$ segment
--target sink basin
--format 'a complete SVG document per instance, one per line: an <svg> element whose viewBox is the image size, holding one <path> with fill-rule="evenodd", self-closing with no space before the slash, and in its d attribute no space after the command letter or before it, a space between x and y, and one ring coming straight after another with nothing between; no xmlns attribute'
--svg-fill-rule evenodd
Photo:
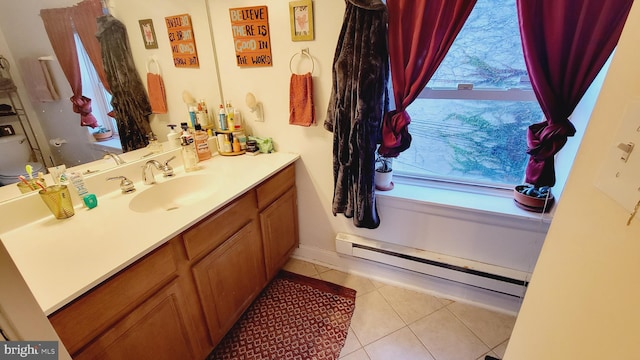
<svg viewBox="0 0 640 360"><path fill-rule="evenodd" d="M150 185L145 185L147 188L133 197L129 204L129 208L133 211L141 213L169 211L179 209L204 200L210 197L219 191L219 186L214 185L215 181L211 176L203 175L185 175Z"/></svg>

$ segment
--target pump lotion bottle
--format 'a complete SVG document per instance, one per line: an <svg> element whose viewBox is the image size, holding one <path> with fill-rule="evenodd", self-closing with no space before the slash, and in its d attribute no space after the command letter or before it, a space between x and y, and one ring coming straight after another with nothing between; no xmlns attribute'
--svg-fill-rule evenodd
<svg viewBox="0 0 640 360"><path fill-rule="evenodd" d="M185 171L188 172L200 169L197 164L198 164L198 158L193 141L193 137L181 136L181 153L183 161Z"/></svg>

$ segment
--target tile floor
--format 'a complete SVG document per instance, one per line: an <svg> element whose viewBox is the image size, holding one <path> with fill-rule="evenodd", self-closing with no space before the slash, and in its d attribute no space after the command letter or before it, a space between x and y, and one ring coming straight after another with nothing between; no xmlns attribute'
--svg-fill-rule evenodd
<svg viewBox="0 0 640 360"><path fill-rule="evenodd" d="M340 355L341 360L376 360L380 359L425 360L484 360L485 355L502 358L515 322L516 317L473 306L397 287L296 259L291 259L285 266L286 270L307 276L321 279L357 290L356 305L347 339Z"/></svg>

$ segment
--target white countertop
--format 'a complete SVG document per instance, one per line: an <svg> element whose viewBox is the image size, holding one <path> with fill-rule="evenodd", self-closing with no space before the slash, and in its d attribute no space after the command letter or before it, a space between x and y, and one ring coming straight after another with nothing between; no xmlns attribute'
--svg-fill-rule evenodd
<svg viewBox="0 0 640 360"><path fill-rule="evenodd" d="M264 180L298 159L300 155L287 153L261 154L257 156L216 156L199 164L204 168L195 172L185 173L181 167L180 154L176 152L178 158L170 163L175 166L176 177L206 174L212 176L212 181L219 189L200 201L175 210L146 213L138 213L129 209L130 199L153 185L144 185L141 181L141 162L126 164L85 179L89 190L98 196L98 206L90 210L82 207L80 201L75 197L75 215L68 219L57 220L48 211L37 194L26 196L0 204L0 214L3 224L0 230L0 239L4 244L45 314L49 315L80 295L142 257ZM131 194L121 194L117 181L104 181L108 176L125 175L135 182L137 191ZM154 169L157 182L170 181L164 178ZM155 157L162 162L174 154L164 154ZM183 189L187 191L198 191L193 189ZM6 225L11 222L14 227Z"/></svg>

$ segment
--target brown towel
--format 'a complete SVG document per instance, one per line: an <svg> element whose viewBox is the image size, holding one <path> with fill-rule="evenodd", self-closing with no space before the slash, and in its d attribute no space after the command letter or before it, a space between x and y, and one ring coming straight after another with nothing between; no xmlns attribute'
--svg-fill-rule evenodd
<svg viewBox="0 0 640 360"><path fill-rule="evenodd" d="M166 95L164 86L163 81L160 75L152 73L147 73L147 85L149 98L153 114L166 114L167 112Z"/></svg>
<svg viewBox="0 0 640 360"><path fill-rule="evenodd" d="M311 73L307 73L303 75L292 74L290 82L290 113L289 124L298 125L307 127L315 123L315 111L313 101L313 86Z"/></svg>

